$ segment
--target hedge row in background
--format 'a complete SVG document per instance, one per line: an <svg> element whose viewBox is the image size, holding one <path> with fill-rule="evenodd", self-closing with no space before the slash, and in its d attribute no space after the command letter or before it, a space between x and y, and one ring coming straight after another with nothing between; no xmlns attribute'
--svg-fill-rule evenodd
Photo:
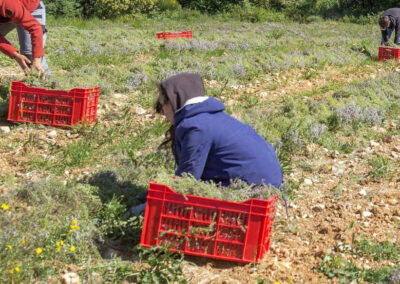
<svg viewBox="0 0 400 284"><path fill-rule="evenodd" d="M371 0L47 0L45 1L49 15L73 17L77 16L107 18L115 18L120 16L138 13L148 13L152 11L176 10L182 8L192 9L210 13L235 12L240 15L247 14L254 14L256 9L261 13L266 13L266 11L275 11L284 13L289 18L295 20L302 20L306 19L310 16L318 16L328 18L340 18L344 16L364 16L372 13L375 14L388 8L397 6L399 1L391 0L383 0L379 1ZM262 15L257 15L253 20L262 20Z"/></svg>

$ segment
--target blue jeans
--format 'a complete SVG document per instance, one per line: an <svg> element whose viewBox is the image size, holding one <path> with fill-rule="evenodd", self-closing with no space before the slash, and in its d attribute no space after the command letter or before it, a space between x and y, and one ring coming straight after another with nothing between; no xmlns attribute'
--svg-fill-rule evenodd
<svg viewBox="0 0 400 284"><path fill-rule="evenodd" d="M389 40L392 34L393 30L393 29L388 28L388 29L386 30ZM385 43L385 39L383 35L381 41L381 45L383 45ZM399 36L398 42L395 44L400 45L400 38Z"/></svg>
<svg viewBox="0 0 400 284"><path fill-rule="evenodd" d="M32 61L33 59L32 55L32 51L31 38L30 33L20 26L12 22L0 26L0 32L4 37L15 28L17 29L20 47L20 53L28 58ZM44 47L47 36L47 31L45 30L46 18L46 11L44 3L41 0L37 9L30 14L40 23L43 28L43 45ZM47 75L49 75L50 71L47 63L45 57L41 57L41 64Z"/></svg>

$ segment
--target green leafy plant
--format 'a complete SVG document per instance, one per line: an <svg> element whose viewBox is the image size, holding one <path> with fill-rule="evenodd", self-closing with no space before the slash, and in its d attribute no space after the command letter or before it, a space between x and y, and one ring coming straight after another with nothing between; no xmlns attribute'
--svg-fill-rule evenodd
<svg viewBox="0 0 400 284"><path fill-rule="evenodd" d="M160 246L155 246L149 249L141 247L138 247L139 257L141 264L145 259L146 263L143 263L143 269L138 273L137 278L137 283L186 283L186 281L183 277L181 266L184 257L182 253L178 252L172 252L169 248Z"/></svg>

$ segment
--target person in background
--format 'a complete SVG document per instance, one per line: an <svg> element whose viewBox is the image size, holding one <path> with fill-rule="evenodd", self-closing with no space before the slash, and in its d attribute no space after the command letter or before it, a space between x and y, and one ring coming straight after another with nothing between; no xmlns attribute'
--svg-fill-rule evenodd
<svg viewBox="0 0 400 284"><path fill-rule="evenodd" d="M171 148L176 160L177 168L175 174L180 177L183 173L192 174L194 178L206 181L212 181L227 187L232 181L239 179L246 182L250 185L271 185L278 189L283 188L283 176L281 166L273 147L268 143L250 126L241 122L224 112L225 108L224 104L215 98L206 96L203 81L200 75L189 73L182 73L163 81L160 85L159 97L156 106L156 111L164 115L171 125L168 138L164 143L171 143ZM135 215L145 210L145 204L141 204L131 209L131 214Z"/></svg>
<svg viewBox="0 0 400 284"><path fill-rule="evenodd" d="M0 0L0 51L16 61L26 74L28 73L31 67L37 71L40 77L46 77L49 73L49 69L44 56L44 46L47 31L45 27L46 17L45 7L42 1L36 0ZM10 31L16 28L17 30L20 46L20 50L14 47L5 37Z"/></svg>
<svg viewBox="0 0 400 284"><path fill-rule="evenodd" d="M400 38L399 40L400 32L400 8L391 8L383 12L379 19L379 24L381 31L382 34L381 45L389 45L389 41L392 34L393 30L395 31L394 43L397 45L400 45Z"/></svg>

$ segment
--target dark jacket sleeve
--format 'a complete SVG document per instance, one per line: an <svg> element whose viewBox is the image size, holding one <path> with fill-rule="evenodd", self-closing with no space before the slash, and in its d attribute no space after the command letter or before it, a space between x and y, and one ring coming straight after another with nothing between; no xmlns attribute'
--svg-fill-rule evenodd
<svg viewBox="0 0 400 284"><path fill-rule="evenodd" d="M394 43L397 44L399 40L400 32L400 18L398 17L396 17L396 23L394 29L395 27L395 34Z"/></svg>
<svg viewBox="0 0 400 284"><path fill-rule="evenodd" d="M386 30L385 31L381 31L382 35L382 36L384 43L387 43L389 40L388 34Z"/></svg>
<svg viewBox="0 0 400 284"><path fill-rule="evenodd" d="M205 132L204 130L198 127L190 127L181 135L177 135L177 138L182 137L181 141L176 141L176 148L178 164L178 167L175 174L179 176L185 173L193 175L196 179L200 179L203 173L208 156L211 146L211 140Z"/></svg>

